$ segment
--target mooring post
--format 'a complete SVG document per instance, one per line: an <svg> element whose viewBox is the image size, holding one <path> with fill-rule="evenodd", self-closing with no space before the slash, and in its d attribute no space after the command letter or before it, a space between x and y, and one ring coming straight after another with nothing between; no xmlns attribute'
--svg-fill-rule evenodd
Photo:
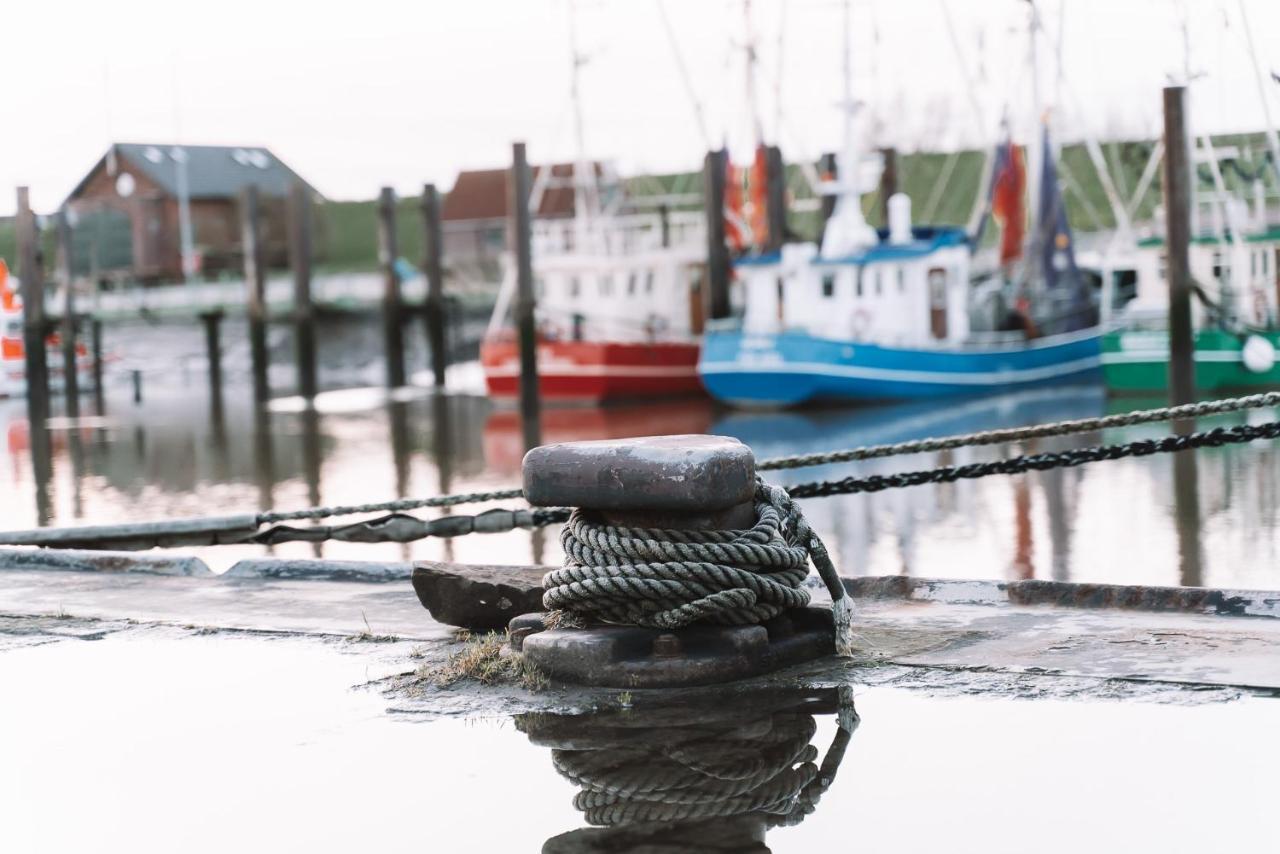
<svg viewBox="0 0 1280 854"><path fill-rule="evenodd" d="M730 316L729 283L730 263L725 233L725 220L724 213L727 155L726 151L722 149L706 153L704 165L704 197L707 239L707 266L706 289L704 296L707 316L711 319L721 319Z"/></svg>
<svg viewBox="0 0 1280 854"><path fill-rule="evenodd" d="M519 401L525 447L532 448L540 444L540 407L537 365L535 313L536 304L534 290L531 251L531 227L529 206L531 186L525 143L513 143L513 164L508 183L510 190L510 216L511 242L515 250L517 279L517 296L515 310L518 333L520 361L520 390Z"/></svg>
<svg viewBox="0 0 1280 854"><path fill-rule="evenodd" d="M425 319L430 358L436 387L442 389L445 385L448 360L445 336L445 304L443 274L443 244L440 199L436 186L429 183L423 186L422 208L424 230L424 255L423 266L428 286L425 304Z"/></svg>
<svg viewBox="0 0 1280 854"><path fill-rule="evenodd" d="M403 311L399 277L396 267L398 254L397 249L395 217L396 213L396 198L393 188L383 187L380 192L378 207L378 251L383 280L382 316L385 351L387 388L393 389L404 386L406 378L405 371L403 329Z"/></svg>
<svg viewBox="0 0 1280 854"><path fill-rule="evenodd" d="M820 176L823 181L834 181L837 177L837 160L835 154L829 152L821 155L818 166ZM826 224L834 212L836 197L834 193L824 193L820 198L821 212L821 218L819 236L819 242L825 230Z"/></svg>
<svg viewBox="0 0 1280 854"><path fill-rule="evenodd" d="M265 255L261 235L259 190L256 185L250 185L242 191L240 202L244 277L246 284L246 304L254 400L259 406L269 400L266 291L266 276Z"/></svg>
<svg viewBox="0 0 1280 854"><path fill-rule="evenodd" d="M780 148L776 146L769 146L766 150L767 184L766 189L766 220L768 233L764 248L768 252L779 252L786 239L786 184L785 165Z"/></svg>
<svg viewBox="0 0 1280 854"><path fill-rule="evenodd" d="M1164 155L1163 168L1168 288L1169 292L1169 400L1172 405L1186 404L1194 400L1195 386L1193 353L1194 348L1191 307L1191 279L1189 259L1191 191L1191 158L1186 126L1184 87L1174 86L1163 89L1164 139Z"/></svg>
<svg viewBox="0 0 1280 854"><path fill-rule="evenodd" d="M221 421L222 411L222 384L220 326L224 314L221 310L201 313L199 316L204 328L210 390L211 412L215 424Z"/></svg>
<svg viewBox="0 0 1280 854"><path fill-rule="evenodd" d="M102 321L94 316L90 322L91 357L92 361L92 372L95 401L95 405L99 415L103 414L105 389L103 382L103 362Z"/></svg>
<svg viewBox="0 0 1280 854"><path fill-rule="evenodd" d="M63 292L63 306L59 333L63 365L66 415L73 419L79 416L79 383L76 347L76 311L72 248L72 233L68 213L65 207L60 209L56 217L57 257L58 276Z"/></svg>
<svg viewBox="0 0 1280 854"><path fill-rule="evenodd" d="M291 187L289 202L289 251L294 283L295 356L297 361L298 394L308 401L313 400L317 392L317 375L315 329L315 317L311 291L311 235L312 223L310 190L301 182L296 180Z"/></svg>
<svg viewBox="0 0 1280 854"><path fill-rule="evenodd" d="M878 199L881 224L887 228L889 220L889 213L888 200L898 192L897 157L896 149L892 147L881 148L883 160L883 167L880 178Z"/></svg>
<svg viewBox="0 0 1280 854"><path fill-rule="evenodd" d="M32 431L43 431L49 412L49 391L46 343L47 323L45 308L43 273L40 262L38 229L35 216L29 205L29 192L27 187L18 187L17 192L17 211L15 223L18 274L23 308L23 330L28 409L28 420Z"/></svg>

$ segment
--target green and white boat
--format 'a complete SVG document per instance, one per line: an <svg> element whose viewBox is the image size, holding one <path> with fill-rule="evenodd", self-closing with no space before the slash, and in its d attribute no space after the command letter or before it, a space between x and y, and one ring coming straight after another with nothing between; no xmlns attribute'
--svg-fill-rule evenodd
<svg viewBox="0 0 1280 854"><path fill-rule="evenodd" d="M1214 234L1197 236L1190 247L1190 267L1197 291L1193 302L1195 385L1201 393L1280 387L1280 243L1280 226L1266 224L1263 205L1258 205L1253 217L1238 207L1226 216L1234 229L1221 222ZM1167 326L1168 291L1163 238L1155 237L1139 241L1133 258L1136 275L1136 297L1117 314L1113 328L1102 337L1102 361L1107 389L1114 394L1162 393L1167 389L1169 352Z"/></svg>

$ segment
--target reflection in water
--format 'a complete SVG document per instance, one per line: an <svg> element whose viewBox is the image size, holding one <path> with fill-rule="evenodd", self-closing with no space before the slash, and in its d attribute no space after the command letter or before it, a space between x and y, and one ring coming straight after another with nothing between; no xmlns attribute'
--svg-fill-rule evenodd
<svg viewBox="0 0 1280 854"><path fill-rule="evenodd" d="M526 714L517 718L517 726L536 744L551 748L551 761L560 774L580 789L573 802L591 827L567 832L545 842L544 854L575 854L579 852L740 851L768 852L765 833L773 827L798 825L811 813L833 781L858 722L848 687L755 694L738 702L611 710L575 715ZM819 715L837 715L838 724L830 744L821 756L814 740Z"/></svg>
<svg viewBox="0 0 1280 854"><path fill-rule="evenodd" d="M131 404L128 387L108 387L107 417L81 422L81 429L28 430L24 401L0 401L0 435L7 437L7 465L0 467L0 495L18 497L3 504L5 527L110 522L190 515L215 515L504 488L518 483L523 446L518 416L479 397L434 395L388 404L382 389L322 393L313 411L254 410L248 377L242 387L227 381L224 423L211 420L206 389L199 383L170 385L150 379L144 405ZM1280 457L1273 443L1261 442L1182 454L1123 460L1076 468L805 501L804 509L846 576L898 574L959 578L1044 578L1150 584L1191 583L1261 589L1280 587ZM588 409L547 409L542 416L546 441L705 431L737 436L764 458L1072 418L1134 408L1135 401L1107 402L1097 388L1061 387L981 399L800 412L724 412L701 400ZM325 557L368 560L441 559L480 563L557 563L561 558L555 530L383 545L327 543ZM1167 435L1168 425L1154 424L1006 447L971 448L769 474L783 484L970 463L1015 455ZM262 546L200 550L215 570L263 552ZM1277 417L1272 410L1202 419L1198 429ZM309 557L313 546L286 543L275 550L282 557Z"/></svg>

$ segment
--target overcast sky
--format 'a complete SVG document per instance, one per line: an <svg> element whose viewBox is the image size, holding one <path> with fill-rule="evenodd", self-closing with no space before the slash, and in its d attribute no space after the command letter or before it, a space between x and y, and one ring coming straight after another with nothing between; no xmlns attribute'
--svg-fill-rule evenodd
<svg viewBox="0 0 1280 854"><path fill-rule="evenodd" d="M113 141L267 145L330 198L371 198L384 183L413 194L429 179L448 189L459 169L506 165L512 140L526 140L533 161L571 158L576 150L570 99L570 0L348 0L340 1L44 0L5 4L0 62L5 81L0 107L0 215L13 212L15 185L29 184L38 210L54 208ZM579 0L577 5L584 139L591 155L613 159L627 172L694 169L707 146L695 115L700 104L707 136L747 156L750 121L743 67L744 20L742 0L665 0L665 9L688 74L682 78L657 0ZM1070 0L1038 0L1045 31L1039 42L1039 87L1062 138L1155 136L1159 128L1160 87L1184 70L1183 20L1191 35L1190 67L1205 75L1193 84L1193 120L1197 131L1260 129L1264 116L1236 0ZM868 103L879 130L873 143L932 149L991 142L1003 112L1023 136L1032 118L1026 0L946 0L959 57L940 0L853 0L852 19L855 95ZM756 104L767 138L780 143L787 159L811 158L838 145L843 4L834 0L757 0L751 5L760 58ZM1280 65L1280 1L1245 0L1274 119L1280 120L1280 88L1268 78Z"/></svg>

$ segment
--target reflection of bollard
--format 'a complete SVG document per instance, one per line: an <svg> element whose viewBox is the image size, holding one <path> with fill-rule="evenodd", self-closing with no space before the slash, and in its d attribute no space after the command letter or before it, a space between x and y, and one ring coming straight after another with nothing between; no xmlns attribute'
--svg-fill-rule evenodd
<svg viewBox="0 0 1280 854"><path fill-rule="evenodd" d="M133 397L134 404L142 404L142 371L134 368L131 372L132 377Z"/></svg>
<svg viewBox="0 0 1280 854"><path fill-rule="evenodd" d="M752 451L732 438L696 435L556 444L532 449L524 461L524 494L533 506L577 507L562 534L567 566L545 576L544 608L564 612L580 627L537 631L546 623L540 615L525 615L512 621L513 644L529 662L554 677L583 684L623 687L657 687L715 683L748 677L834 652L832 611L809 606L803 583L808 573L807 526L799 524L802 546L795 538L799 518L782 492L757 483Z"/></svg>
<svg viewBox="0 0 1280 854"><path fill-rule="evenodd" d="M798 825L814 812L836 777L859 721L849 689L755 690L731 704L703 695L674 704L657 698L651 704L641 697L631 709L606 708L573 715L538 713L516 716L515 725L536 745L550 749L555 770L580 789L572 802L590 826L551 837L541 850L558 854L638 850L768 852L765 842L768 830ZM837 727L824 753L815 742L818 715L836 715Z"/></svg>

